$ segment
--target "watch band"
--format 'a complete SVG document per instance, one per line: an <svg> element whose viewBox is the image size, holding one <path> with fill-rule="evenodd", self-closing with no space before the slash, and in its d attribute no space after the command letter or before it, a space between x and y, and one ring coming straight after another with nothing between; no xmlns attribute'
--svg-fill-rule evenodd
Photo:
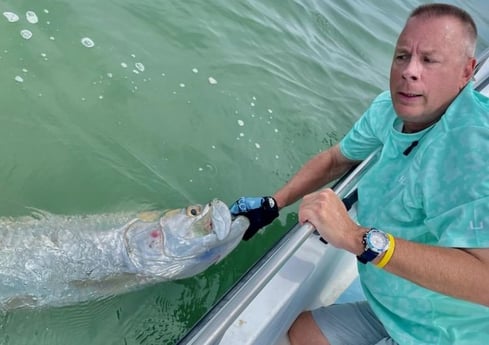
<svg viewBox="0 0 489 345"><path fill-rule="evenodd" d="M358 261L359 261L364 264L365 264L375 259L379 254L370 249L366 249L361 255L357 256Z"/></svg>

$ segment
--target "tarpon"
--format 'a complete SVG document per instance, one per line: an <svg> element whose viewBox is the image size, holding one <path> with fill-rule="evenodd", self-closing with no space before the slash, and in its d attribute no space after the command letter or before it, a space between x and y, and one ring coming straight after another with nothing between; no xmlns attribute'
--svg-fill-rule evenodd
<svg viewBox="0 0 489 345"><path fill-rule="evenodd" d="M122 293L152 283L189 277L199 273L221 260L237 246L250 223L244 216L232 219L227 205L219 200L213 200L205 205L196 205L164 212L145 212L134 215L122 213L75 216L62 216L43 212L34 217L10 218L0 218L0 309L8 309L51 305L60 306Z"/></svg>

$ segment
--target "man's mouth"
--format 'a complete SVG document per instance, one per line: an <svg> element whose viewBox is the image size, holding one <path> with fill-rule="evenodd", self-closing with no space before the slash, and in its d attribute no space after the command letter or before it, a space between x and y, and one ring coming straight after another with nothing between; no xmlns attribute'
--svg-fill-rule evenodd
<svg viewBox="0 0 489 345"><path fill-rule="evenodd" d="M414 98L419 97L422 95L420 94L404 92L399 92L399 96L400 95L407 98Z"/></svg>

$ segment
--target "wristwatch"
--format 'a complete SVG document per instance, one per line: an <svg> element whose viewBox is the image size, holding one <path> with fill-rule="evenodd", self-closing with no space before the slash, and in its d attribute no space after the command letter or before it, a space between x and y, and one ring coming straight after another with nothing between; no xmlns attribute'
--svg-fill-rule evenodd
<svg viewBox="0 0 489 345"><path fill-rule="evenodd" d="M365 247L364 252L356 258L362 263L365 264L373 260L378 256L386 251L389 247L390 242L388 235L384 232L375 228L371 228L369 231L364 234L363 239L363 243Z"/></svg>

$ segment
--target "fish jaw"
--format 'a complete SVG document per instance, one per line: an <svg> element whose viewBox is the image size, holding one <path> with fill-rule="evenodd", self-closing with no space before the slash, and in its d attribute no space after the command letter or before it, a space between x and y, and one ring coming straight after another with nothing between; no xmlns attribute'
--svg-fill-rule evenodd
<svg viewBox="0 0 489 345"><path fill-rule="evenodd" d="M221 241L225 239L229 234L231 230L231 215L228 206L223 202L219 200L215 199L210 203L211 211L210 209L211 214L212 224L212 230L216 235L218 240Z"/></svg>

